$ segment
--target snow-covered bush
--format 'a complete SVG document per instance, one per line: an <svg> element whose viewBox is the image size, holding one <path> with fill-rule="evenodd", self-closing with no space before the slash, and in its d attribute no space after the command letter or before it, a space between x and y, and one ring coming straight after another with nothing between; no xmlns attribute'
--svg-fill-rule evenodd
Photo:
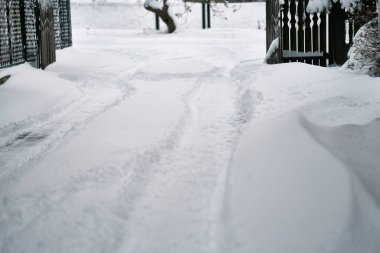
<svg viewBox="0 0 380 253"><path fill-rule="evenodd" d="M377 0L310 0L307 7L307 11L311 13L313 13L325 11L329 12L329 11L334 3L340 3L342 9L349 13L354 14L364 8L363 12L367 11L370 17L372 17L374 13L376 16L376 1L379 1ZM279 0L280 2L284 0ZM367 22L369 21L368 19Z"/></svg>
<svg viewBox="0 0 380 253"><path fill-rule="evenodd" d="M357 70L364 73L374 76L380 77L380 40L377 35L378 23L376 18L371 21L362 27L357 33L353 41L353 45L350 49L348 54L349 58L343 67L350 69Z"/></svg>
<svg viewBox="0 0 380 253"><path fill-rule="evenodd" d="M362 0L360 6L360 8L354 12L351 16L355 23L355 27L359 28L373 19L377 17L376 6L376 0Z"/></svg>

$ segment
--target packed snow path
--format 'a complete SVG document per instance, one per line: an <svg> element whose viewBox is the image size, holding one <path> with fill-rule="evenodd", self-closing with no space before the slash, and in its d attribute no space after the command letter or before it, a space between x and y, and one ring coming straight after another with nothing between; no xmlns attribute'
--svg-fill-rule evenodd
<svg viewBox="0 0 380 253"><path fill-rule="evenodd" d="M265 49L265 32L251 29L227 28L204 31L191 29L168 35L151 31L99 30L77 30L75 47L59 52L57 62L43 72L24 64L1 72L13 76L0 90L0 253L103 252L138 253L144 252L235 253L292 253L297 252L320 253L379 253L380 247L379 139L380 93L379 79L331 68L322 68L299 63L272 65L261 64Z"/></svg>
<svg viewBox="0 0 380 253"><path fill-rule="evenodd" d="M159 252L192 251L196 249L201 252L214 252L216 248L217 225L221 207L219 202L222 197L226 174L234 145L236 141L238 124L235 120L236 89L227 81L228 77L223 75L221 70L216 70L196 80L196 85L186 98L186 113L179 123L173 137L168 138L164 145L148 155L149 162L143 162L144 168L151 170L142 176L148 178L141 180L135 180L132 184L146 183L146 187L136 186L141 196L139 203L134 204L129 227L137 228L128 232L123 250L138 252L150 252L152 248ZM143 235L142 239L135 235Z"/></svg>
<svg viewBox="0 0 380 253"><path fill-rule="evenodd" d="M227 172L243 119L239 102L239 89L230 81L230 72L245 53L236 53L230 48L247 46L232 36L217 45L218 38L207 38L203 43L194 45L194 41L186 37L174 44L166 45L169 40L164 37L158 40L159 46L149 48L150 44L128 47L135 40L136 33L124 42L128 46L120 46L118 54L97 65L85 62L88 66L68 66L66 62L78 52L70 50L64 53L69 56L49 69L60 77L76 84L81 94L64 105L46 114L3 127L1 133L0 162L1 166L0 185L2 205L0 216L1 234L1 252L117 252L208 252L219 252L220 222ZM110 49L95 46L87 52L100 51L99 58L115 54ZM104 38L98 37L90 45ZM92 57L84 54L80 57Z"/></svg>

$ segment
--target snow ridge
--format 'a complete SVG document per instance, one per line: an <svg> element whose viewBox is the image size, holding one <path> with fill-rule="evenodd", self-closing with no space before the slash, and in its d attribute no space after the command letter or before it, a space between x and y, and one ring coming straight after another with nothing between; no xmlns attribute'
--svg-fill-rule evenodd
<svg viewBox="0 0 380 253"><path fill-rule="evenodd" d="M19 177L21 172L17 173L17 171L29 168L31 164L36 164L42 156L48 152L53 150L58 141L77 129L82 127L92 120L93 118L117 105L127 97L133 93L133 87L129 87L124 82L120 84L120 76L113 81L115 86L108 86L107 90L104 89L104 84L109 77L99 77L94 73L86 77L82 82L81 91L82 97L56 109L44 115L35 117L19 123L14 123L6 126L1 129L0 134L2 138L0 141L0 151L2 155L0 159L0 164L2 168L0 174L1 190L6 189L6 185L10 179ZM17 147L18 153L16 157L14 151ZM80 112L73 115L74 111ZM102 86L101 90L96 86Z"/></svg>

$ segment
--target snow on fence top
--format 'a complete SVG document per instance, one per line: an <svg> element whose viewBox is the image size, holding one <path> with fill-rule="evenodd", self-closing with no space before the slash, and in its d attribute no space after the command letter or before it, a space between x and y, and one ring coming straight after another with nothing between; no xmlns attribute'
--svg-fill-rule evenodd
<svg viewBox="0 0 380 253"><path fill-rule="evenodd" d="M326 11L328 12L332 6L333 3L340 3L343 9L347 12L354 12L358 7L361 1L362 0L310 0L307 7L307 11L310 13L314 13Z"/></svg>

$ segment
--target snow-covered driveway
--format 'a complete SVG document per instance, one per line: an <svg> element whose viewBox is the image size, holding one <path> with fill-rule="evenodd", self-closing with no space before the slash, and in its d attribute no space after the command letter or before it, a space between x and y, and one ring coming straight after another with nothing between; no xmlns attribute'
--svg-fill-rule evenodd
<svg viewBox="0 0 380 253"><path fill-rule="evenodd" d="M318 253L379 253L380 213L379 166L380 138L379 134L380 88L378 79L332 68L321 68L297 63L272 66L263 64L265 32L252 29L225 28L208 30L186 30L170 35L138 30L76 30L76 47L59 52L58 61L43 72L24 65L4 70L1 74L11 74L12 78L0 88L0 253L43 252L117 252L124 253L163 252L215 253L224 252L295 253L299 252Z"/></svg>
<svg viewBox="0 0 380 253"><path fill-rule="evenodd" d="M196 32L201 39L194 40L191 33L180 36L142 34L138 32L120 33L98 36L84 36L78 47L81 52L71 49L66 50L59 55L58 63L48 69L55 77L74 83L79 92L71 99L48 113L3 126L0 163L2 167L0 181L2 205L0 220L2 229L0 234L2 252L114 252L119 249L123 252L195 252L218 252L219 224L228 168L241 126L245 121L244 105L239 103L239 89L230 81L230 70L249 53L261 58L264 52L262 42L253 48L245 42L253 35L244 30L221 32L216 31L212 33ZM258 41L262 41L263 32L256 33ZM30 71L27 66L21 66L19 71ZM106 41L114 43L108 48Z"/></svg>

